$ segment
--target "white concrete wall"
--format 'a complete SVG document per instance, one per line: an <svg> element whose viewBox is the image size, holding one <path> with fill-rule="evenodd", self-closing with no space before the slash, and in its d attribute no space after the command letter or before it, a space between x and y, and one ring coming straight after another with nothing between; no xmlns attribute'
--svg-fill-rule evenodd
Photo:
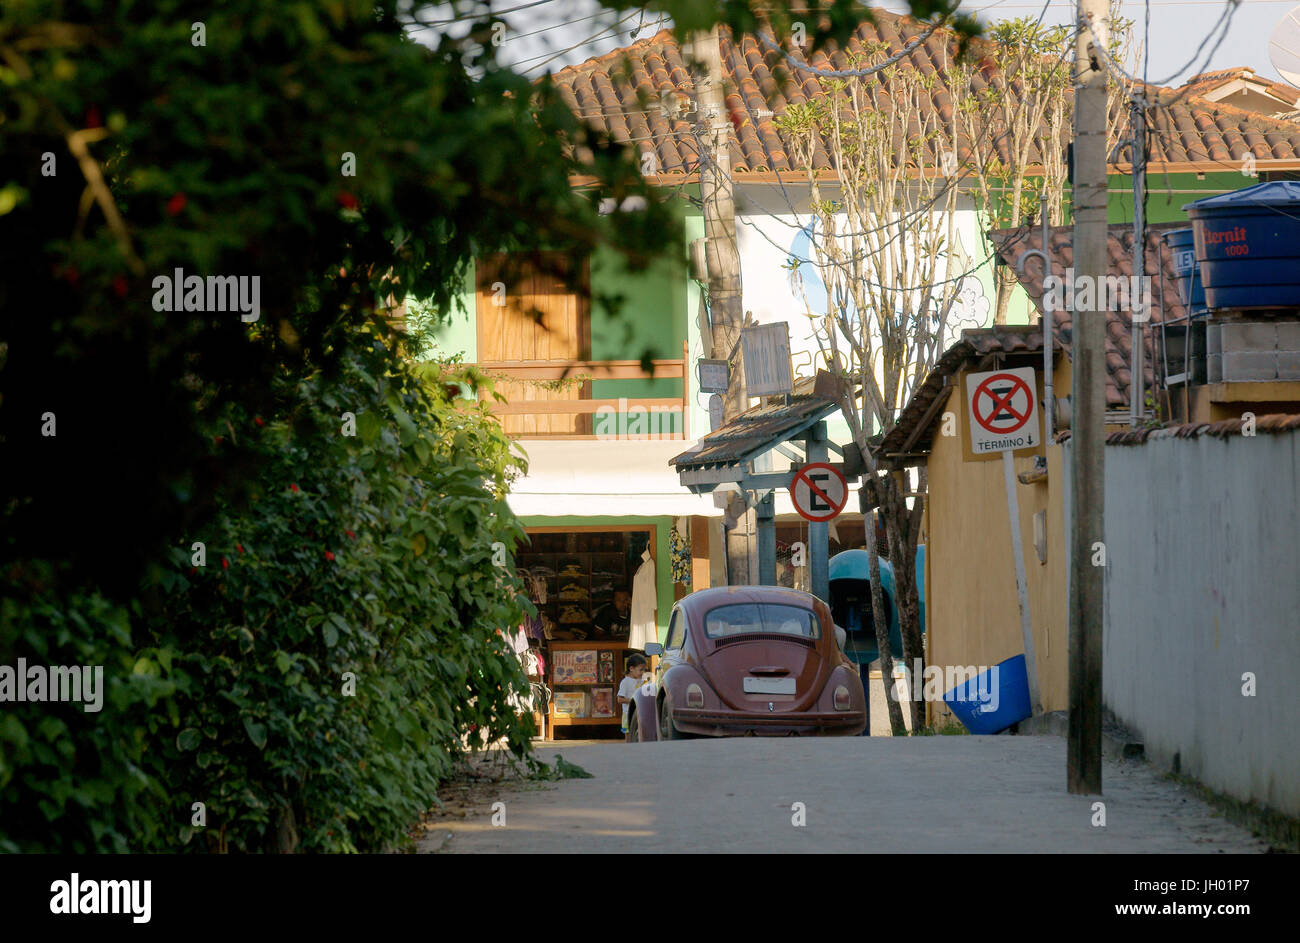
<svg viewBox="0 0 1300 943"><path fill-rule="evenodd" d="M1152 438L1142 445L1106 447L1106 534L1107 562L1103 689L1106 706L1143 737L1148 755L1167 768L1178 753L1182 771L1212 788L1242 800L1254 800L1295 817L1300 810L1300 433L1262 434L1252 437ZM1257 694L1243 697L1244 674L1254 674Z"/></svg>

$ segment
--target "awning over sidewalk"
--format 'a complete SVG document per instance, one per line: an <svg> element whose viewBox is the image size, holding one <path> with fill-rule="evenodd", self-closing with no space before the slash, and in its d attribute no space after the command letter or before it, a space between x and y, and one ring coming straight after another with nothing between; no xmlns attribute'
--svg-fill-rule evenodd
<svg viewBox="0 0 1300 943"><path fill-rule="evenodd" d="M518 448L529 456L529 474L515 483L507 502L516 516L722 516L709 495L697 496L683 489L668 461L689 445L679 440L537 440L519 441Z"/></svg>

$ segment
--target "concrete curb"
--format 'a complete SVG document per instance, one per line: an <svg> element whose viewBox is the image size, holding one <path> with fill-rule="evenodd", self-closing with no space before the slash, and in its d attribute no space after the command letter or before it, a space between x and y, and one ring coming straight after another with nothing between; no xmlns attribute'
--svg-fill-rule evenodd
<svg viewBox="0 0 1300 943"><path fill-rule="evenodd" d="M1117 759L1145 759L1144 745L1136 736L1110 718L1106 718L1102 732L1102 755ZM1050 735L1064 738L1068 736L1068 713L1064 711L1053 711L1032 717L1013 726L1010 732L1019 735Z"/></svg>

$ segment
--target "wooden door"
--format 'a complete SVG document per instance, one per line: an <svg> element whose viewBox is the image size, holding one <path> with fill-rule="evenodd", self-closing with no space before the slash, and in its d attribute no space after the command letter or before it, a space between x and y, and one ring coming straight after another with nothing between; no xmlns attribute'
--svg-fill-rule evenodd
<svg viewBox="0 0 1300 943"><path fill-rule="evenodd" d="M589 272L585 261L577 263L562 253L538 253L531 256L490 255L478 261L476 302L478 355L480 363L531 361L577 361L590 356ZM582 435L590 433L590 415L561 413L502 416L505 432L522 435ZM534 381L498 381L496 389L511 402L590 399L590 383L567 382L552 390ZM579 265L573 284L566 284L565 275Z"/></svg>

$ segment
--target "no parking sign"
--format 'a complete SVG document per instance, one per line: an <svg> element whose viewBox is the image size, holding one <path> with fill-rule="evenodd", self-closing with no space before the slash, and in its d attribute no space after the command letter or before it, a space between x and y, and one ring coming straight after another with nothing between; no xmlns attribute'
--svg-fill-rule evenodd
<svg viewBox="0 0 1300 943"><path fill-rule="evenodd" d="M796 511L810 522L826 522L838 515L847 503L848 493L847 480L841 471L832 465L821 462L814 462L803 466L794 476L790 485L791 498Z"/></svg>
<svg viewBox="0 0 1300 943"><path fill-rule="evenodd" d="M1035 371L1032 366L981 373L971 373L966 377L971 448L977 455L1035 447L1041 443L1041 437L1035 389Z"/></svg>

